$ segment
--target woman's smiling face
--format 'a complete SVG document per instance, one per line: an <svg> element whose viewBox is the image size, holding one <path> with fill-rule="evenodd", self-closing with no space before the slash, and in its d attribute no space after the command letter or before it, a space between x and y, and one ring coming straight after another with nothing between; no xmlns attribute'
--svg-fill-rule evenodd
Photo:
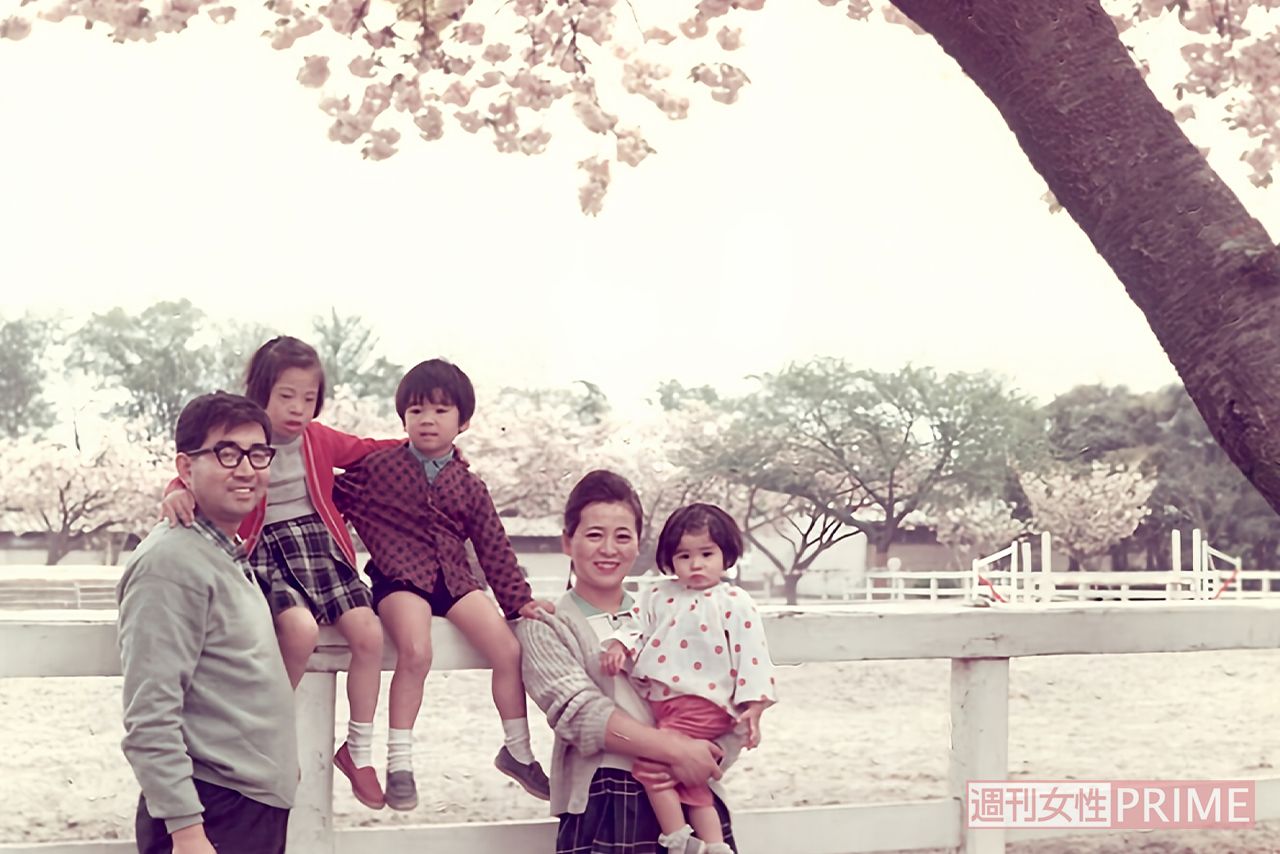
<svg viewBox="0 0 1280 854"><path fill-rule="evenodd" d="M562 546L564 553L572 558L575 576L575 587L580 593L593 592L601 597L616 594L636 561L638 554L637 520L632 510L627 504L619 502L595 502L583 508L578 525L572 534L562 535Z"/></svg>

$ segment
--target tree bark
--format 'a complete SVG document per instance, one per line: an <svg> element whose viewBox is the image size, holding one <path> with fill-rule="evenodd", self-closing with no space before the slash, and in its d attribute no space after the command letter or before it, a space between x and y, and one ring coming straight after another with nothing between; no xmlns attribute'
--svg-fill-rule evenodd
<svg viewBox="0 0 1280 854"><path fill-rule="evenodd" d="M1280 253L1262 227L1209 166L1147 86L1110 20L1095 0L893 0L898 7L938 41L1000 111L1027 157L1139 306L1218 443L1275 510L1280 509Z"/></svg>
<svg viewBox="0 0 1280 854"><path fill-rule="evenodd" d="M798 604L798 585L801 575L800 573L786 573L783 577L783 589L785 600L785 604L789 606L794 606Z"/></svg>

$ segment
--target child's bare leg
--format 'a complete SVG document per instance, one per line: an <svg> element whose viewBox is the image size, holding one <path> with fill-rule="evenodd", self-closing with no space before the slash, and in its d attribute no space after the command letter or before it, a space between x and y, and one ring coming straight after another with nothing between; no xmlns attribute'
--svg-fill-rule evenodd
<svg viewBox="0 0 1280 854"><path fill-rule="evenodd" d="M527 792L543 800L550 800L550 783L545 773L537 762L531 748L524 687L521 674L521 648L506 621L486 595L479 591L472 591L459 599L448 612L448 618L488 660L492 669L491 689L494 703L502 720L504 747L494 759L495 767L521 785Z"/></svg>
<svg viewBox="0 0 1280 854"><path fill-rule="evenodd" d="M679 831L686 823L684 807L675 788L657 789L646 788L646 793L663 834L669 835Z"/></svg>
<svg viewBox="0 0 1280 854"><path fill-rule="evenodd" d="M527 718L526 698L521 673L521 650L518 642L505 620L488 597L480 591L472 591L459 599L448 612L447 617L464 635L472 645L489 660L492 670L492 697L502 720Z"/></svg>
<svg viewBox="0 0 1280 854"><path fill-rule="evenodd" d="M689 823L693 827L695 836L707 844L724 842L723 831L719 814L714 805L697 806L693 805L687 805Z"/></svg>
<svg viewBox="0 0 1280 854"><path fill-rule="evenodd" d="M351 720L361 722L372 722L375 713L380 683L383 648L383 635L381 622L370 607L357 607L342 613L337 622L336 627L346 640L350 650L350 662L347 679L347 693Z"/></svg>
<svg viewBox="0 0 1280 854"><path fill-rule="evenodd" d="M396 649L397 659L390 685L389 700L389 728L394 729L412 729L423 701L424 684L432 663L431 631L430 626L432 614L430 606L425 600L414 593L406 591L395 591L386 596L380 604L378 614Z"/></svg>
<svg viewBox="0 0 1280 854"><path fill-rule="evenodd" d="M307 664L316 645L319 629L315 619L307 608L296 605L281 612L274 618L278 642L283 660L291 685L296 689L306 670Z"/></svg>

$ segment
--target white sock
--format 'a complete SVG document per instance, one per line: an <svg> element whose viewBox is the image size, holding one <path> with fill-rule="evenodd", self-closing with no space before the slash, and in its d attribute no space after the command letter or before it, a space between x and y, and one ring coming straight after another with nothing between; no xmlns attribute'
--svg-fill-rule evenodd
<svg viewBox="0 0 1280 854"><path fill-rule="evenodd" d="M373 723L349 720L347 742L353 764L358 768L372 765L372 751Z"/></svg>
<svg viewBox="0 0 1280 854"><path fill-rule="evenodd" d="M670 851L680 852L682 854L686 849L688 841L693 835L693 830L690 825L686 824L670 834L660 834L658 838L659 844Z"/></svg>
<svg viewBox="0 0 1280 854"><path fill-rule="evenodd" d="M388 742L388 757L387 772L398 771L412 771L412 748L413 744L412 729L393 729L389 729Z"/></svg>
<svg viewBox="0 0 1280 854"><path fill-rule="evenodd" d="M515 719L506 719L502 720L504 732L504 743L511 755L518 761L525 764L533 763L535 759L531 749L530 734L526 717Z"/></svg>

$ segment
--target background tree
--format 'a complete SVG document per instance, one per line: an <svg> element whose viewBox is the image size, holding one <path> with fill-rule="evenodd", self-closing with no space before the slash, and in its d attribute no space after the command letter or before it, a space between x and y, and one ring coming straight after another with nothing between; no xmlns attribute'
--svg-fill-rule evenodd
<svg viewBox="0 0 1280 854"><path fill-rule="evenodd" d="M1066 551L1071 560L1071 569L1077 569L1084 560L1104 553L1116 543L1131 535L1148 511L1147 503L1156 483L1137 471L1101 463L1094 463L1086 466L1056 466L1047 471L1022 475L1021 483L1032 510L1034 530L1051 533L1058 547Z"/></svg>
<svg viewBox="0 0 1280 854"><path fill-rule="evenodd" d="M15 438L25 433L38 433L54 423L54 410L44 395L47 373L44 365L46 353L53 339L56 326L49 320L29 313L24 316L0 322L0 362L4 367L0 374L0 435Z"/></svg>
<svg viewBox="0 0 1280 854"><path fill-rule="evenodd" d="M169 436L184 405L194 397L222 384L225 378L218 375L218 360L207 342L218 337L203 312L184 299L157 303L134 317L118 307L104 313L95 314L68 340L71 364L95 379L102 388L123 393L112 409L150 437Z"/></svg>
<svg viewBox="0 0 1280 854"><path fill-rule="evenodd" d="M1017 517L1015 505L999 498L957 501L945 510L930 515L933 521L938 542L948 547L955 567L959 569L967 568L972 559L999 551L1026 534L1028 529L1027 521Z"/></svg>
<svg viewBox="0 0 1280 854"><path fill-rule="evenodd" d="M165 457L159 448L130 439L122 430L97 436L93 448L40 439L24 438L0 447L0 486L8 530L43 532L47 536L46 563L53 566L70 552L104 542L104 538L111 535L143 534L155 523L161 488L167 479L170 457Z"/></svg>
<svg viewBox="0 0 1280 854"><path fill-rule="evenodd" d="M317 316L313 322L314 341L308 341L317 349L325 368L326 378L331 388L345 388L353 397L369 397L385 401L393 401L396 389L405 369L377 353L379 339L366 320L358 315L341 315L334 306L326 315ZM390 410L394 411L393 404L388 403Z"/></svg>
<svg viewBox="0 0 1280 854"><path fill-rule="evenodd" d="M931 369L907 367L897 372L855 371L842 361L827 358L759 377L756 391L724 404L733 417L727 430L717 437L704 464L736 483L804 499L819 513L867 534L879 566L887 563L888 551L906 517L925 507L940 489L963 490L974 496L992 493L1003 485L1010 460L1030 453L1037 443L1037 426L1032 405L1000 381L987 374L951 374L941 378Z"/></svg>

